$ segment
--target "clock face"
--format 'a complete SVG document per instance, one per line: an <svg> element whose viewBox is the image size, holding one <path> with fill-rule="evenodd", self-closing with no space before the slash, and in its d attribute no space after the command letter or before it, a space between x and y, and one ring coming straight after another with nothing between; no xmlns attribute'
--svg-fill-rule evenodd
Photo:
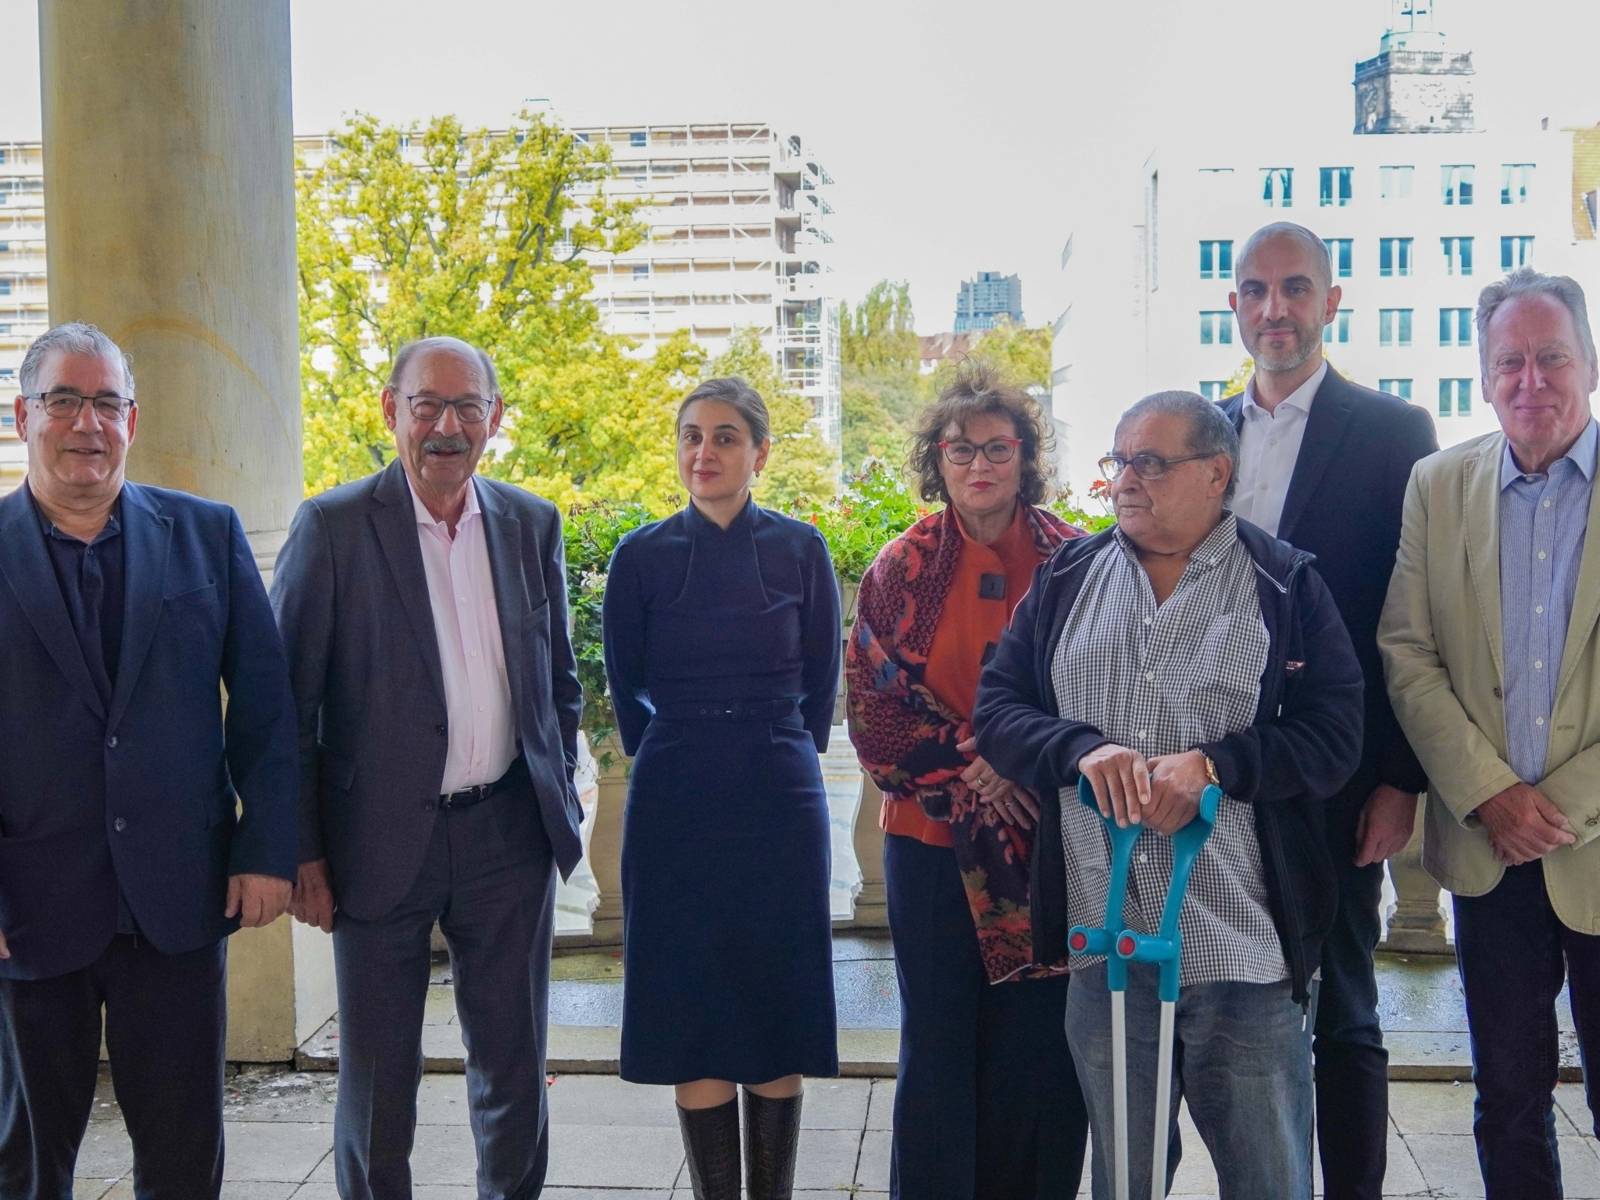
<svg viewBox="0 0 1600 1200"><path fill-rule="evenodd" d="M1442 116L1448 101L1448 95L1445 85L1437 80L1423 81L1418 90L1418 97L1423 113L1431 118Z"/></svg>
<svg viewBox="0 0 1600 1200"><path fill-rule="evenodd" d="M1382 118L1385 105L1382 87L1376 83L1369 83L1363 87L1359 99L1359 124L1362 129L1373 130Z"/></svg>

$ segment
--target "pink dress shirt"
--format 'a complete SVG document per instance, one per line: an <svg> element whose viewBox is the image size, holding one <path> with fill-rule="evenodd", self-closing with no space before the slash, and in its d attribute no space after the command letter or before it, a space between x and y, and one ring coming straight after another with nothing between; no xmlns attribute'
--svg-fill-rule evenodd
<svg viewBox="0 0 1600 1200"><path fill-rule="evenodd" d="M465 509L452 539L446 522L435 520L413 490L412 496L441 665L448 719L448 750L439 792L447 793L500 779L516 757L516 741L509 684L482 514L474 482L467 490Z"/></svg>

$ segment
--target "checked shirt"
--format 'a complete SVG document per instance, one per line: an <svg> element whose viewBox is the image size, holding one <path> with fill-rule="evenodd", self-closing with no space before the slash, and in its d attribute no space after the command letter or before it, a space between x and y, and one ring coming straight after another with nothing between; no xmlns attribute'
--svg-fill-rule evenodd
<svg viewBox="0 0 1600 1200"><path fill-rule="evenodd" d="M1226 511L1220 523L1194 551L1171 596L1159 606L1131 542L1119 530L1092 562L1052 657L1052 678L1060 717L1093 725L1110 740L1150 757L1187 751L1254 724L1270 639L1261 615L1253 560L1237 535L1237 519ZM1251 806L1224 797L1212 832L1195 863L1180 916L1182 942L1181 986L1223 981L1275 984L1289 975L1267 902L1261 855ZM1098 927L1104 919L1109 880L1110 842L1099 814L1080 803L1074 786L1060 792L1070 922ZM1170 838L1146 829L1135 847L1122 916L1124 927L1143 933L1157 932L1173 863ZM1074 969L1103 959L1073 956Z"/></svg>

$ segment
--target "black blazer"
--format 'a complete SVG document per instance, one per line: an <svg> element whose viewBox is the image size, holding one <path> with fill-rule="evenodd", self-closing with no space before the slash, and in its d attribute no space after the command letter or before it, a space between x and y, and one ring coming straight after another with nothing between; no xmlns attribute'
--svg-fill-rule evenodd
<svg viewBox="0 0 1600 1200"><path fill-rule="evenodd" d="M1386 690L1375 634L1398 550L1404 492L1414 463L1438 449L1432 417L1426 410L1396 397L1348 382L1330 367L1314 398L1284 506L1277 537L1312 554L1350 634L1365 680L1365 733L1361 766L1339 800L1358 804L1380 782L1414 793L1425 789L1426 777L1397 723ZM1241 392L1220 404L1237 430L1243 425Z"/></svg>
<svg viewBox="0 0 1600 1200"><path fill-rule="evenodd" d="M0 978L43 979L83 967L97 958L116 932L119 884L142 935L164 954L198 950L238 928L223 916L228 876L249 873L295 878L294 715L285 658L252 551L232 508L187 494L127 483L122 492L125 583L124 631L111 702L103 705L76 639L28 493L22 487L0 501L0 778L0 923L13 955L0 963Z"/></svg>
<svg viewBox="0 0 1600 1200"><path fill-rule="evenodd" d="M377 920L402 899L421 869L431 834L448 745L443 678L413 502L399 461L375 474L303 502L277 559L270 595L288 653L299 722L300 861L328 858L337 903L357 919ZM564 551L559 513L551 503L515 486L479 478L478 487L515 724L540 818L561 875L568 875L580 856L580 809L574 782L581 694L568 627Z"/></svg>

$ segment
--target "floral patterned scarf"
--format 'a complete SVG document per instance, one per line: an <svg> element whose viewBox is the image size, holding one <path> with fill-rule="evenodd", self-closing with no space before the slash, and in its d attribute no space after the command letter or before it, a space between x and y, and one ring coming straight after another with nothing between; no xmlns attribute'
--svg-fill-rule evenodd
<svg viewBox="0 0 1600 1200"><path fill-rule="evenodd" d="M1038 963L1030 925L1029 868L1033 833L1007 824L959 778L973 758L955 748L973 733L970 724L940 701L923 681L929 653L964 542L952 508L922 519L883 549L860 582L856 618L846 651L849 733L865 771L888 798L916 799L929 817L950 823L957 860L977 933L982 962L990 983L1055 974L1066 970L1065 948ZM1029 506L1024 512L1040 556L1081 532L1046 510Z"/></svg>

